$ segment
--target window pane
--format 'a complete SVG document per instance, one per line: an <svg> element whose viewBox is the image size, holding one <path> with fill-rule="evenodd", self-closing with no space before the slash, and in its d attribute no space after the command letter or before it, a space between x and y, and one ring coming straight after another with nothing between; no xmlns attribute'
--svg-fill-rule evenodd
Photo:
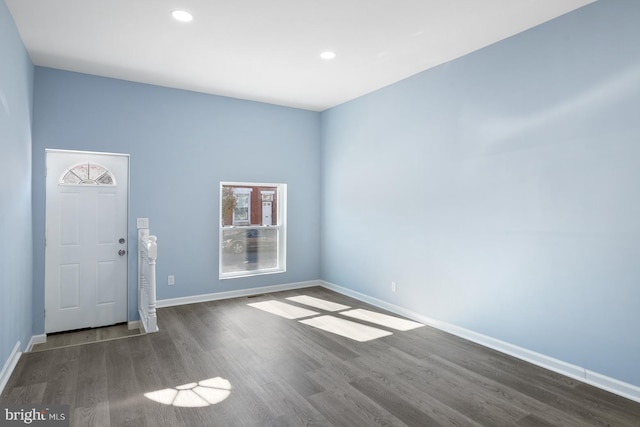
<svg viewBox="0 0 640 427"><path fill-rule="evenodd" d="M61 180L61 184L78 184L82 181L81 180L78 176L73 173L69 171L65 174Z"/></svg>
<svg viewBox="0 0 640 427"><path fill-rule="evenodd" d="M239 227L235 228L222 229L222 273L228 273L246 271L252 271L264 269L273 269L278 267L278 228L261 228Z"/></svg>
<svg viewBox="0 0 640 427"><path fill-rule="evenodd" d="M96 180L97 183L103 185L112 185L114 184L113 177L110 172L106 172Z"/></svg>
<svg viewBox="0 0 640 427"><path fill-rule="evenodd" d="M71 170L71 171L77 175L82 181L89 179L89 164L81 164L76 166Z"/></svg>
<svg viewBox="0 0 640 427"><path fill-rule="evenodd" d="M94 181L95 181L100 177L106 173L107 171L103 166L96 164L89 163L88 166L88 179Z"/></svg>

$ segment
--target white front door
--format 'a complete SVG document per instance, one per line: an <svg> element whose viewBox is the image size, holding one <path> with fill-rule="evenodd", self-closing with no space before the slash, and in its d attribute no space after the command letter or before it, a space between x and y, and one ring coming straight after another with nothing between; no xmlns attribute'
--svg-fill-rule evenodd
<svg viewBox="0 0 640 427"><path fill-rule="evenodd" d="M46 238L45 261L45 333L109 325L127 321L127 229L129 156L125 155L46 150Z"/></svg>

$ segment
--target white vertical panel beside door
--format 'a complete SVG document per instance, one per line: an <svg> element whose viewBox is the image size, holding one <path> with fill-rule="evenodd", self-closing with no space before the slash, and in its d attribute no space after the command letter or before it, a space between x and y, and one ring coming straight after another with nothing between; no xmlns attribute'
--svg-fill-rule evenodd
<svg viewBox="0 0 640 427"><path fill-rule="evenodd" d="M272 225L272 202L262 202L262 225L266 225L268 226Z"/></svg>
<svg viewBox="0 0 640 427"><path fill-rule="evenodd" d="M127 321L127 255L128 249L127 234L129 157L125 155L51 150L47 150L46 201L45 299L45 332L49 333L82 328L110 325ZM87 183L67 184L61 183L62 176L75 165L100 165L114 176L114 184Z"/></svg>

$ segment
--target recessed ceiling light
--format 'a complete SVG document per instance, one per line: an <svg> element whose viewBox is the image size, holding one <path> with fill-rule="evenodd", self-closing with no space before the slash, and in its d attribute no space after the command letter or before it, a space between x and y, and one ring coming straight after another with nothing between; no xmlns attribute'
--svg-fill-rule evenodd
<svg viewBox="0 0 640 427"><path fill-rule="evenodd" d="M193 20L193 15L190 13L186 11L182 10L175 10L171 13L173 17L173 18L179 21L184 22L189 22Z"/></svg>
<svg viewBox="0 0 640 427"><path fill-rule="evenodd" d="M336 53L332 51L325 51L320 54L321 59L322 58L328 60L333 59L336 57Z"/></svg>

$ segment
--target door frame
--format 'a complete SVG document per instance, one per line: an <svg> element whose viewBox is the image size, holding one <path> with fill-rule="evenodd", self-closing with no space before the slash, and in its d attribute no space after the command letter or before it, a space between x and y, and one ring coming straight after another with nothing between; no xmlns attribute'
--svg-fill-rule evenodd
<svg viewBox="0 0 640 427"><path fill-rule="evenodd" d="M43 302L45 302L43 309L43 328L46 337L47 322L46 317L46 304L47 282L46 272L47 260L46 242L47 238L47 201L48 191L46 182L48 173L48 153L83 155L114 156L127 157L127 184L126 189L127 193L126 202L126 236L127 240L126 269L125 276L126 274L126 290L125 294L126 318L127 323L131 324L130 313L130 291L130 280L129 275L130 269L131 251L133 246L137 253L137 240L135 245L131 244L130 233L130 192L131 167L130 154L126 153L102 152L96 151L57 149L45 148L45 160L44 217L44 241L45 243L43 273Z"/></svg>

